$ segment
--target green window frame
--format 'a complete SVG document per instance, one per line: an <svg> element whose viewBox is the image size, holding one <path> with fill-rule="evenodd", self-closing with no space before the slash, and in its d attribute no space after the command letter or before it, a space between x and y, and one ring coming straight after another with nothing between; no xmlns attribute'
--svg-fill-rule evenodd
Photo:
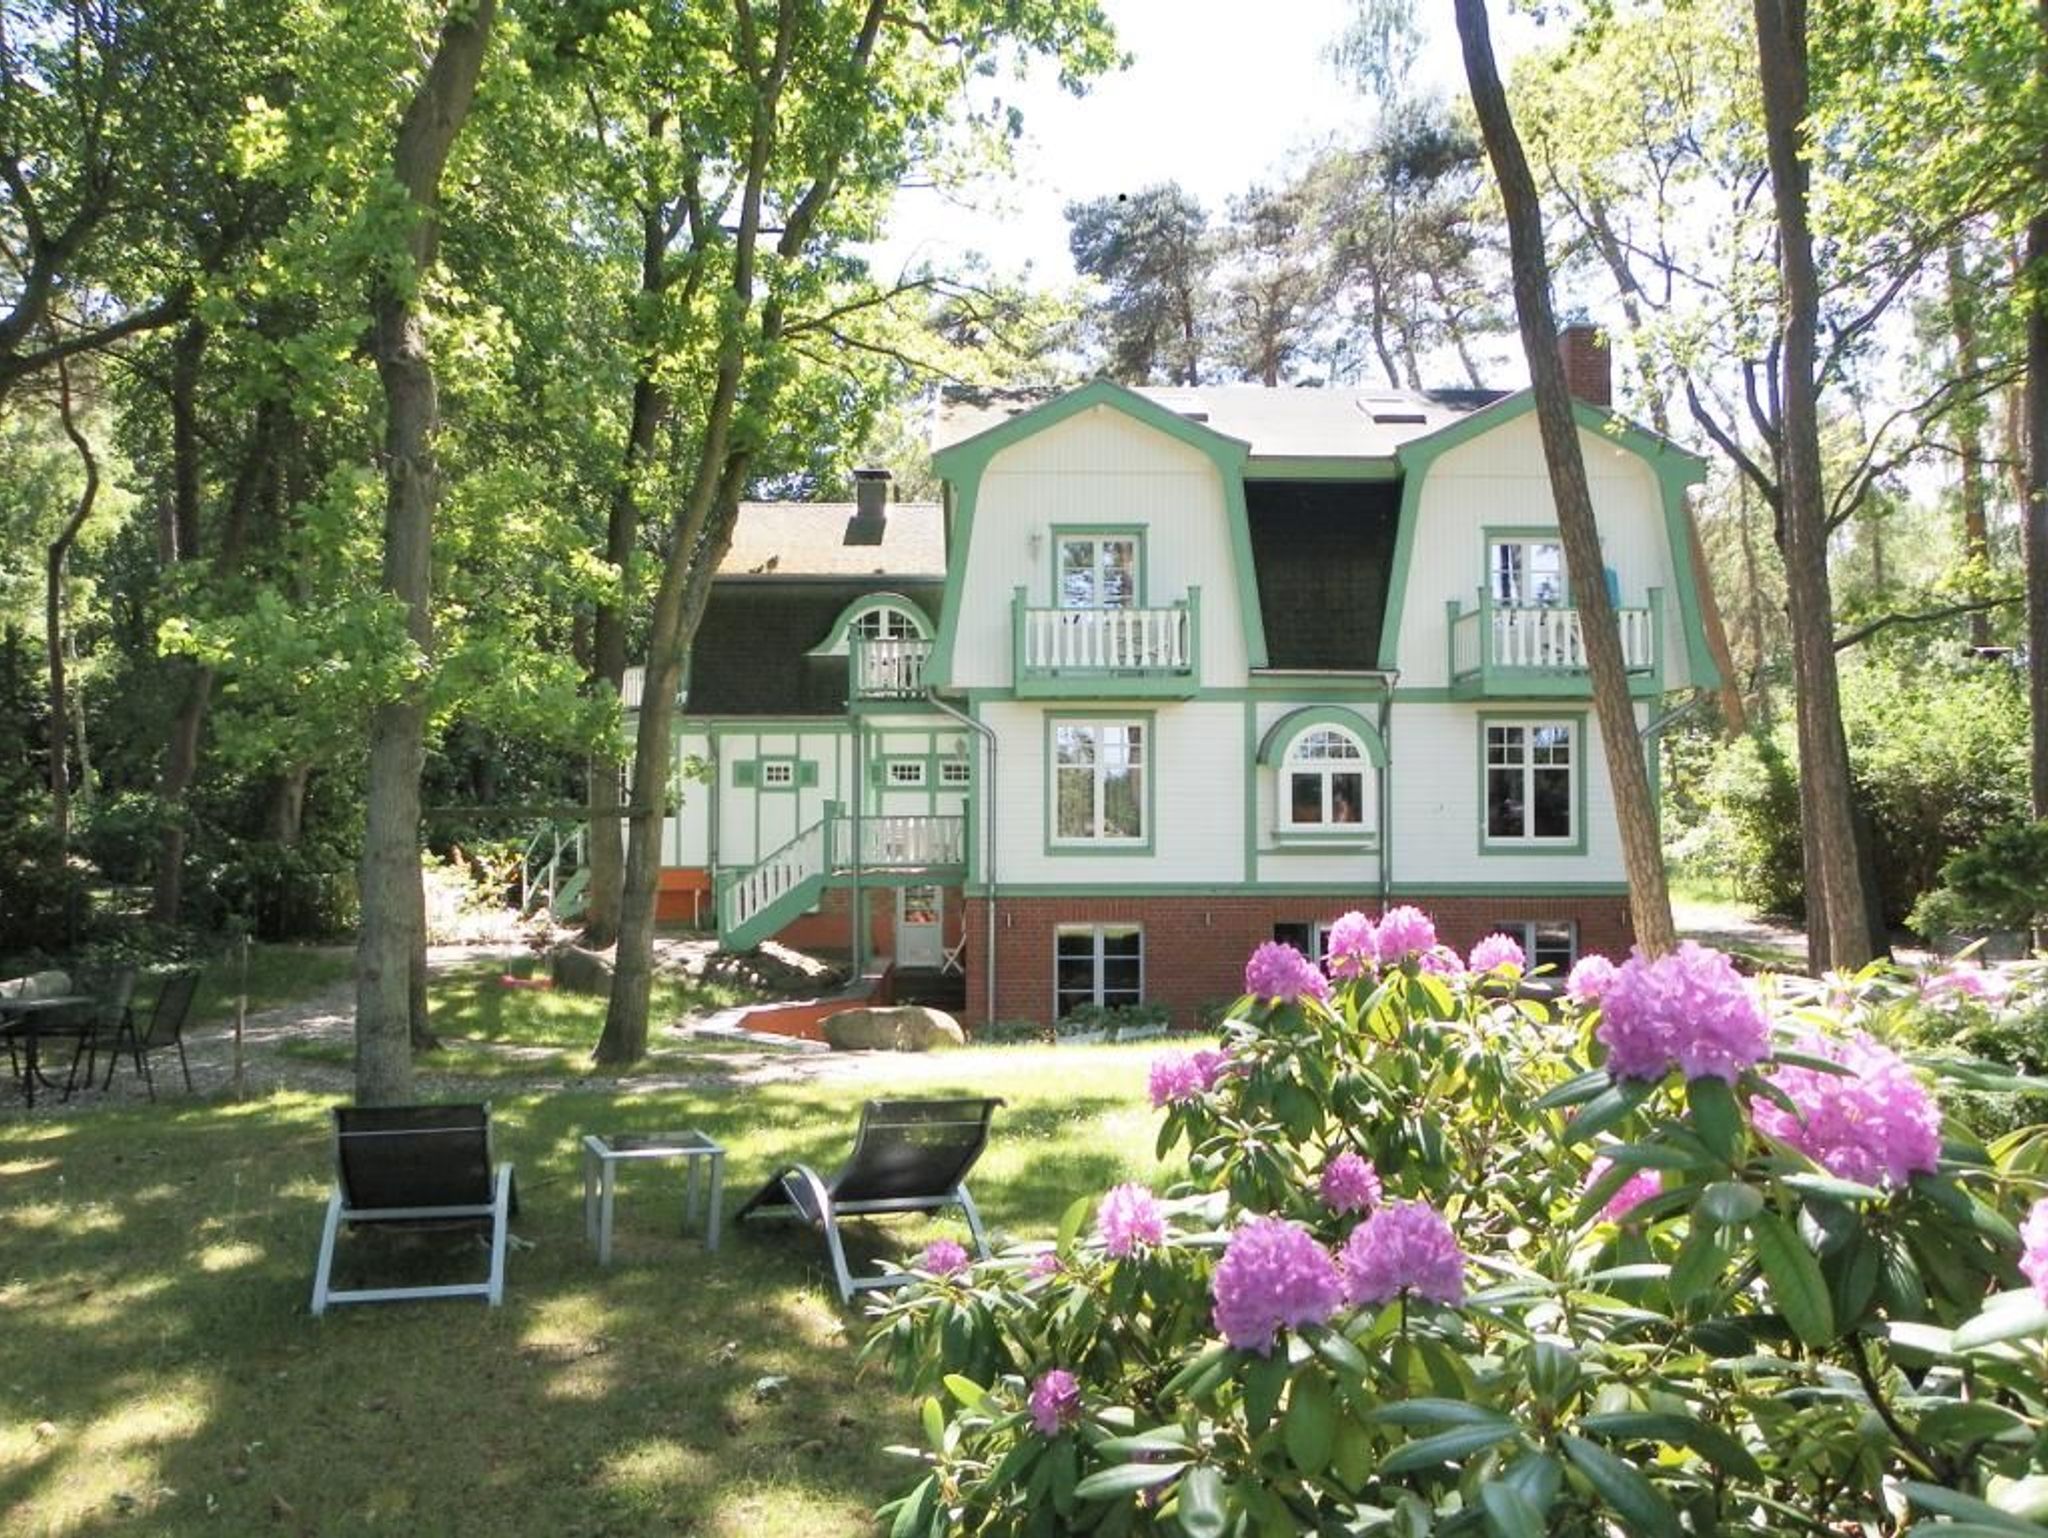
<svg viewBox="0 0 2048 1538"><path fill-rule="evenodd" d="M1156 737L1153 713L1065 713L1047 715L1044 783L1046 850L1048 854L1150 854L1156 825Z"/></svg>
<svg viewBox="0 0 2048 1538"><path fill-rule="evenodd" d="M1584 854L1586 846L1586 717L1582 714L1543 715L1482 713L1479 719L1479 847L1482 854Z"/></svg>

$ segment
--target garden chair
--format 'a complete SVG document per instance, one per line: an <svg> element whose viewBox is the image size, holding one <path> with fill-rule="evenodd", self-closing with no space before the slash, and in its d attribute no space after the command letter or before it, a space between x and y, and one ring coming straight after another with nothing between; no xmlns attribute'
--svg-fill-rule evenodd
<svg viewBox="0 0 2048 1538"><path fill-rule="evenodd" d="M479 1103L335 1108L337 1177L327 1210L311 1303L315 1317L332 1305L423 1298L483 1297L490 1307L501 1303L509 1219L518 1211L512 1166L493 1162L489 1106ZM337 1239L342 1226L403 1231L452 1226L488 1228L489 1277L481 1282L336 1289L332 1284Z"/></svg>
<svg viewBox="0 0 2048 1538"><path fill-rule="evenodd" d="M77 1040L64 1094L67 1099L76 1087L81 1060L85 1067L84 1084L90 1089L96 1076L98 1051L105 1045L110 1051L108 1083L112 1078L114 1045L122 1039L124 1029L132 1028L132 1001L139 973L133 965L83 968L74 980L76 991L90 996L93 1003L45 1031L75 1029Z"/></svg>
<svg viewBox="0 0 2048 1538"><path fill-rule="evenodd" d="M792 1164L774 1176L740 1208L737 1217L796 1215L823 1231L843 1303L851 1301L855 1291L898 1284L906 1278L900 1273L855 1280L849 1270L839 1229L843 1217L961 1208L980 1254L987 1259L991 1250L964 1180L986 1147L992 1116L1001 1099L868 1101L863 1110L852 1153L829 1182L805 1164Z"/></svg>
<svg viewBox="0 0 2048 1538"><path fill-rule="evenodd" d="M125 1007L115 1030L106 1083L109 1088L123 1051L130 1055L147 1088L151 1101L155 1099L153 1077L148 1060L155 1052L176 1049L186 1089L191 1093L193 1086L181 1035L190 1013L200 975L195 968L170 973L163 980L145 1025L138 1025L132 1007Z"/></svg>

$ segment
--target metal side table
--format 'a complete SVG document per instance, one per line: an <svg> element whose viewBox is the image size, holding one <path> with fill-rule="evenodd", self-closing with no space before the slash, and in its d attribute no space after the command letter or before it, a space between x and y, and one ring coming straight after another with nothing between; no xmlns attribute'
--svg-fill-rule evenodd
<svg viewBox="0 0 2048 1538"><path fill-rule="evenodd" d="M683 1223L685 1232L698 1219L699 1163L708 1163L708 1213L704 1228L706 1248L715 1252L719 1245L723 1187L724 1148L702 1132L690 1131L676 1133L587 1135L583 1139L584 1167L584 1208L586 1239L596 1246L600 1265L609 1264L613 1232L617 1167L625 1162L681 1159L685 1164L686 1173Z"/></svg>

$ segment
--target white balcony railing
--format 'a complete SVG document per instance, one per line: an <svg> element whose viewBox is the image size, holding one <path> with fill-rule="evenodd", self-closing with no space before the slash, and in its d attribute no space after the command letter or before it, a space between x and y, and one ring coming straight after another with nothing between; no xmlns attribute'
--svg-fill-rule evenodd
<svg viewBox="0 0 2048 1538"><path fill-rule="evenodd" d="M1582 625L1576 607L1495 607L1490 614L1491 666L1502 668L1583 670L1588 666ZM1625 667L1631 671L1648 671L1654 662L1654 632L1649 608L1624 608L1616 610Z"/></svg>
<svg viewBox="0 0 2048 1538"><path fill-rule="evenodd" d="M1020 663L1026 671L1124 671L1185 672L1194 666L1193 625L1187 605L1162 608L1071 609L1024 609Z"/></svg>
<svg viewBox="0 0 2048 1538"><path fill-rule="evenodd" d="M879 639L855 637L852 644L853 687L856 698L894 698L921 697L925 694L924 673L933 643L923 639Z"/></svg>
<svg viewBox="0 0 2048 1538"><path fill-rule="evenodd" d="M957 816L924 816L864 815L858 822L859 866L864 869L908 868L915 869L965 865L965 819ZM832 819L833 868L843 870L854 866L855 830L853 818L842 816Z"/></svg>

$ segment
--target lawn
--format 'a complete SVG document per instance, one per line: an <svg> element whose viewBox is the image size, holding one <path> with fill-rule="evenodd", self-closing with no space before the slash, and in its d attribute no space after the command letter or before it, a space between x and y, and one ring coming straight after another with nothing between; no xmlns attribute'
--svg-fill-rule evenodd
<svg viewBox="0 0 2048 1538"><path fill-rule="evenodd" d="M838 1306L819 1239L794 1225L731 1227L716 1257L678 1231L680 1173L672 1166L624 1172L613 1267L601 1272L583 1239L578 1141L585 1131L702 1128L728 1147L728 1206L791 1157L831 1166L845 1150L861 1098L891 1089L887 1063L868 1082L671 1090L626 1083L540 1094L509 1076L494 1097L499 1155L516 1164L520 1205L503 1309L466 1301L354 1307L312 1320L306 1305L332 1155L328 1101L294 1094L241 1104L183 1099L0 1127L0 1314L13 1322L0 1347L0 1530L9 1534L394 1533L807 1535L861 1532L907 1470L881 1448L915 1440L915 1410L875 1364L856 1364L862 1316ZM997 1237L1048 1237L1071 1198L1126 1178L1167 1179L1151 1160L1156 1121L1142 1089L1150 1049L1066 1047L963 1050L905 1088L1005 1095L992 1148L971 1183ZM855 1250L856 1267L965 1229L954 1217L868 1226ZM528 1036L532 1004L492 1020L472 984L473 1020L450 1007L446 1029Z"/></svg>

